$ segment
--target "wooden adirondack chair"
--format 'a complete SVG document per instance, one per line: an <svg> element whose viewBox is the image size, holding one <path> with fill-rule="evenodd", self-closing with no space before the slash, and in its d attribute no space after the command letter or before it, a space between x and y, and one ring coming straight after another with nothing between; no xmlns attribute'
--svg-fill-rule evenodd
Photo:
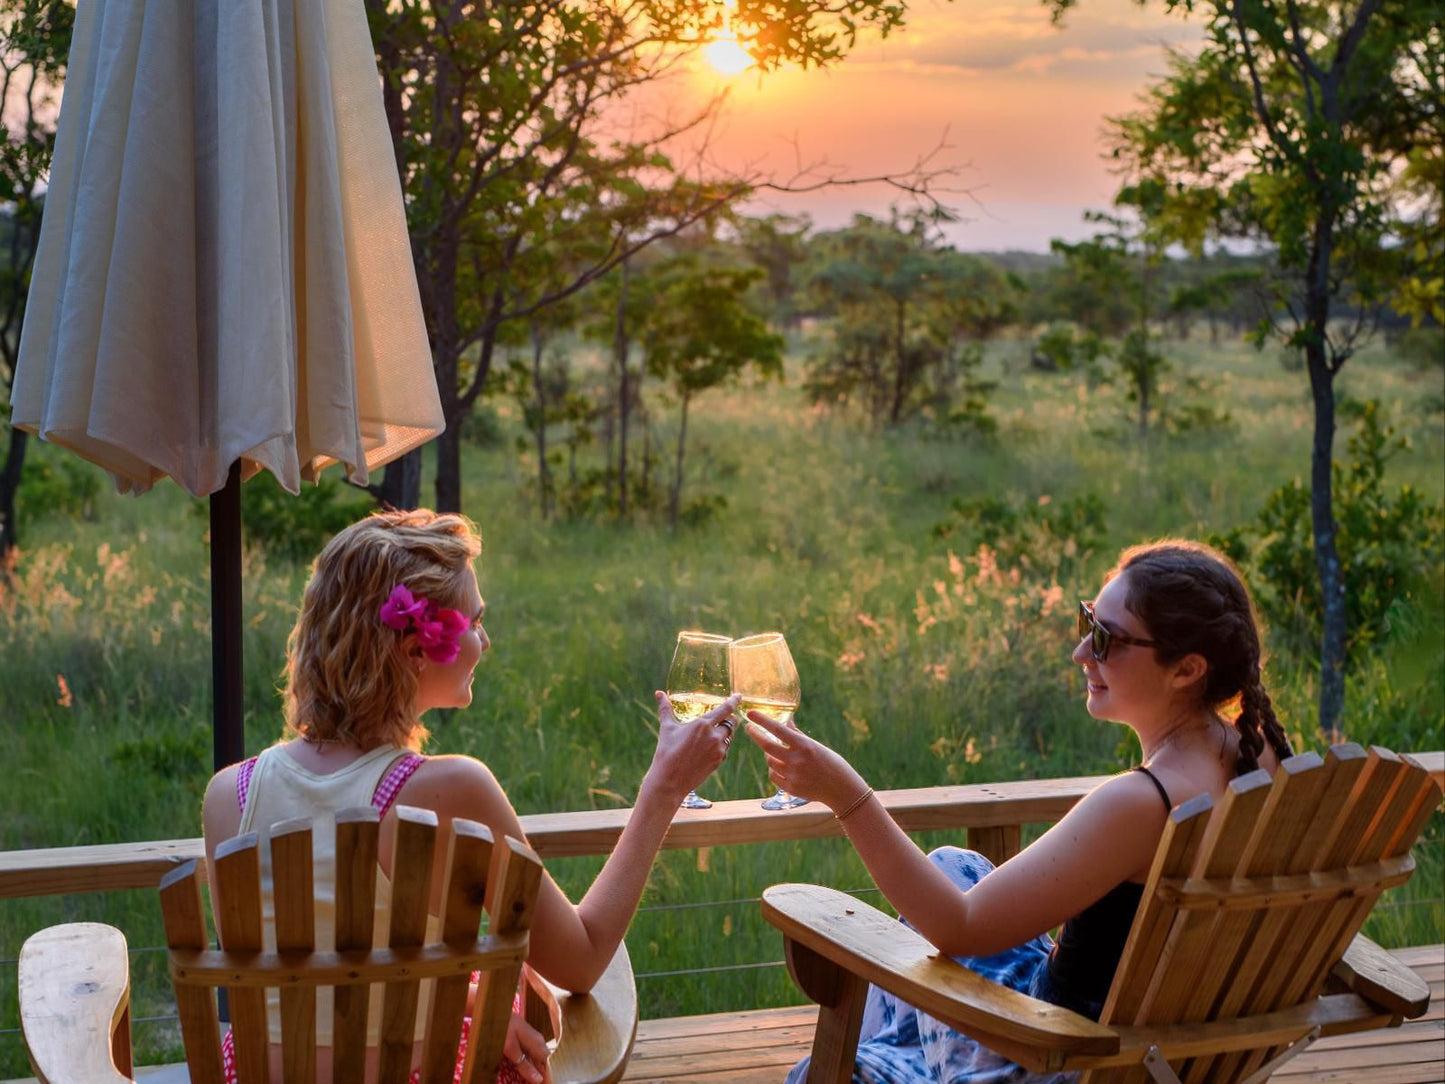
<svg viewBox="0 0 1445 1084"><path fill-rule="evenodd" d="M763 893L764 916L784 932L788 964L796 982L821 1007L808 1079L811 1084L850 1080L867 986L870 981L1036 1072L1079 1069L1082 1081L1261 1081L1318 1036L1390 1026L1426 1011L1429 986L1357 932L1381 891L1407 881L1414 866L1409 850L1440 800L1440 790L1422 766L1384 750L1342 744L1322 760L1313 753L1288 758L1273 779L1261 770L1233 781L1216 809L1206 794L1173 809L1099 1023L996 985L941 955L920 935L854 898L830 889L794 884L773 886Z"/></svg>
<svg viewBox="0 0 1445 1084"><path fill-rule="evenodd" d="M424 944L437 824L433 812L398 806L388 945L372 945L379 817L372 807L337 814L335 952L314 952L311 821L298 819L274 826L270 838L275 899L287 902L275 915L276 953L263 953L258 837L253 833L227 841L216 848L216 876L222 904L215 917L224 950L210 950L201 895L204 867L194 859L166 875L159 888L189 1076L196 1084L222 1084L221 1044L214 987L228 988L238 1077L245 1083L268 1080L265 988L280 988L284 1080L315 1081L317 987L334 987L333 1078L339 1084L363 1081L369 998L382 996L379 1082L408 1081L421 979L435 979L421 1069L425 1084L451 1084L472 970L483 972L473 1010L463 1081L492 1084L524 963L542 867L534 852L509 837L496 847L485 825L454 819L446 851L447 873L440 940ZM111 926L83 923L47 928L26 941L18 964L22 1030L38 1080L55 1084L109 1084L130 1080L129 989L125 937ZM569 996L533 978L526 986L526 1017L545 1034L560 1040L549 1062L554 1082L612 1082L620 1077L631 1050L637 1019L635 988L626 949L622 947L592 995ZM489 930L478 936L485 901Z"/></svg>

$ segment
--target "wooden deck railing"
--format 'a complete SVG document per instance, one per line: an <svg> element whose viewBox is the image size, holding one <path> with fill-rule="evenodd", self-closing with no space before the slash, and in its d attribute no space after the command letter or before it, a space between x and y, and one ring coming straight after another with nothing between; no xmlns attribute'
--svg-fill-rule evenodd
<svg viewBox="0 0 1445 1084"><path fill-rule="evenodd" d="M1055 822L1105 777L1093 776L884 791L879 792L880 800L905 831L966 828L969 845L999 863L1019 850L1023 824ZM0 899L154 887L169 869L204 854L201 838L0 852ZM663 844L667 848L692 848L841 836L840 825L825 807L813 804L786 811L763 811L755 799L718 802L706 811L679 810ZM610 853L631 811L624 809L528 815L521 820L533 848L544 859ZM1445 790L1445 751L1412 754Z"/></svg>

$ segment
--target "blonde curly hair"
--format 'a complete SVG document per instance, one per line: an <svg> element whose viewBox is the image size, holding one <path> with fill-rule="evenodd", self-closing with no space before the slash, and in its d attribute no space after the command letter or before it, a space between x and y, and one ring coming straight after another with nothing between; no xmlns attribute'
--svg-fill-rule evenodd
<svg viewBox="0 0 1445 1084"><path fill-rule="evenodd" d="M464 607L471 567L482 548L476 525L465 516L422 510L377 512L337 533L315 559L295 626L288 637L284 692L286 734L314 741L340 741L368 750L390 743L419 750L428 734L414 711L419 678L405 655L405 636L381 622L378 612L397 583L443 607Z"/></svg>

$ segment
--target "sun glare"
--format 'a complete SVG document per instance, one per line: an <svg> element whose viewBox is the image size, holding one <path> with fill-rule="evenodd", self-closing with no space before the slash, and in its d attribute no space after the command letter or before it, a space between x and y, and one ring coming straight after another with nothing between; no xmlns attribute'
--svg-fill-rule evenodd
<svg viewBox="0 0 1445 1084"><path fill-rule="evenodd" d="M731 33L724 33L704 47L704 55L715 70L724 75L738 75L753 65L753 58Z"/></svg>

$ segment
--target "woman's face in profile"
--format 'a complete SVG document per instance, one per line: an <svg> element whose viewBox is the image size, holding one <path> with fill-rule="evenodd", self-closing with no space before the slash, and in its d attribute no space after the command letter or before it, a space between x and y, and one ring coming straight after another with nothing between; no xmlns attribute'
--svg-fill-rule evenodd
<svg viewBox="0 0 1445 1084"><path fill-rule="evenodd" d="M472 700L472 683L474 670L490 643L482 622L485 608L474 571L469 571L464 597L459 608L471 621L471 627L460 638L457 657L450 663L440 664L425 659L419 675L417 710L418 715L432 708L459 708L469 706Z"/></svg>
<svg viewBox="0 0 1445 1084"><path fill-rule="evenodd" d="M1172 693L1167 669L1159 664L1153 648L1112 639L1105 661L1095 659L1091 636L1083 636L1070 657L1083 668L1087 683L1087 711L1096 718L1131 723L1167 709ZM1128 572L1115 576L1102 588L1092 606L1095 622L1110 632L1141 641L1151 638L1142 621L1124 606L1128 593Z"/></svg>

